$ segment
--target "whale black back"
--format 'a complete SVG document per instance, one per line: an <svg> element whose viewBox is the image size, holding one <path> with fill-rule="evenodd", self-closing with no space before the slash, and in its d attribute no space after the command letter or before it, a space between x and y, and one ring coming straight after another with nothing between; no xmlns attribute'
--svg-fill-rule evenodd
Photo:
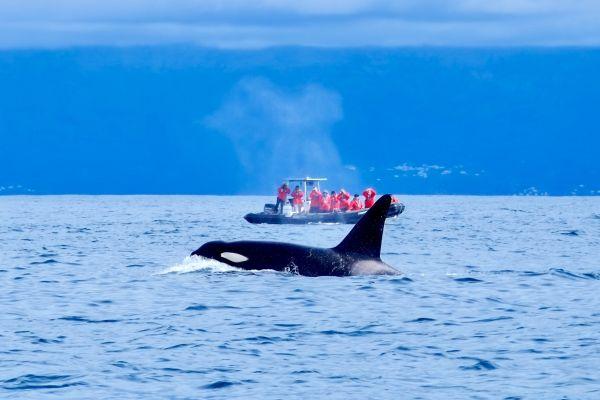
<svg viewBox="0 0 600 400"><path fill-rule="evenodd" d="M334 250L340 253L348 253L363 257L363 258L380 259L380 255L384 225L391 202L391 196L387 194L381 197L367 212L359 221L342 241Z"/></svg>

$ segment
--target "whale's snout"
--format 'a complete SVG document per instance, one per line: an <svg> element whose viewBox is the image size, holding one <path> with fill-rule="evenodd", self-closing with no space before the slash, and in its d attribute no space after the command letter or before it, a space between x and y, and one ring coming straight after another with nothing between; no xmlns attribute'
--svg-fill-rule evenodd
<svg viewBox="0 0 600 400"><path fill-rule="evenodd" d="M204 244L198 249L191 253L192 256L201 256L206 258L215 259L220 255L223 250L223 246L225 242L219 241L215 241L211 242L208 242Z"/></svg>

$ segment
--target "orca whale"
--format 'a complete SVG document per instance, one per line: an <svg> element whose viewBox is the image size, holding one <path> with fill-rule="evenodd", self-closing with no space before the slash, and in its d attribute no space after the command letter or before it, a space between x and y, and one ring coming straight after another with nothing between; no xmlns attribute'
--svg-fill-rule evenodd
<svg viewBox="0 0 600 400"><path fill-rule="evenodd" d="M399 271L381 261L380 254L384 225L387 213L391 203L391 195L383 195L358 222L340 244L332 248L318 248L286 243L258 241L240 241L232 242L214 241L206 243L191 254L219 261L228 265L248 270L274 270L294 273L306 276L340 276L363 275L399 275Z"/></svg>

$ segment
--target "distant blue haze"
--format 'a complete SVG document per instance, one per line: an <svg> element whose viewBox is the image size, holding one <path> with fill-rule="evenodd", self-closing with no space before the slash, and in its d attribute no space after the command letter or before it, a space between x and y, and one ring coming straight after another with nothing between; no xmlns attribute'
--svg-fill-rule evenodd
<svg viewBox="0 0 600 400"><path fill-rule="evenodd" d="M256 50L220 50L171 46L165 47L93 48L54 50L7 50L0 53L0 194L21 192L43 194L78 193L176 193L205 194L268 193L278 180L291 173L325 174L333 178L332 186L347 185L355 189L374 184L380 191L400 193L491 194L600 194L600 50L569 48L465 49L419 48L381 49L318 49L297 47ZM260 160L272 153L271 142L280 135L306 135L308 141L332 141L325 149L335 163L308 157L308 165L287 162L297 156L303 140L290 142L289 153L278 154L261 177ZM239 122L242 132L262 132L262 136L240 143L234 128ZM278 104L294 117L305 119L292 126L269 104ZM243 151L258 158L252 169L243 160ZM227 117L229 110L236 110L230 121ZM310 105L322 98L326 103Z"/></svg>

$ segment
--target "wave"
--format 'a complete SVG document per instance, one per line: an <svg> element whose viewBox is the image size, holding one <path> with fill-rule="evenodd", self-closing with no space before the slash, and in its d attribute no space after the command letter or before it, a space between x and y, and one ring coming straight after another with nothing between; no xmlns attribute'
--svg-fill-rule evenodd
<svg viewBox="0 0 600 400"><path fill-rule="evenodd" d="M466 366L461 366L460 369L465 370L476 370L480 371L485 370L494 370L498 368L498 366L488 360L471 357L459 357L459 359L470 360L476 361L475 364L470 365Z"/></svg>
<svg viewBox="0 0 600 400"><path fill-rule="evenodd" d="M480 277L488 275L516 275L522 277L529 277L552 276L570 279L577 279L600 280L600 271L580 272L576 272L563 268L547 268L549 269L536 271L526 270L518 270L508 269L484 271L470 271L469 273ZM469 277L460 277L458 278L453 278L454 281L471 283L484 282L480 279ZM457 275L453 273L451 274L447 274L447 276L452 277Z"/></svg>
<svg viewBox="0 0 600 400"><path fill-rule="evenodd" d="M481 280L476 278L468 277L462 277L460 278L454 278L454 281L461 283L477 283L484 282Z"/></svg>
<svg viewBox="0 0 600 400"><path fill-rule="evenodd" d="M195 256L188 256L180 263L165 269L155 274L156 275L175 274L183 274L197 272L231 273L232 272L256 274L257 273L283 273L272 269L248 269L237 268L218 261L216 260L194 255ZM293 270L287 270L286 268L285 274L295 274Z"/></svg>
<svg viewBox="0 0 600 400"><path fill-rule="evenodd" d="M195 256L188 256L181 262L156 273L156 275L175 274L183 274L201 271L216 272L220 273L237 271L236 272L244 271L242 269L236 268L220 262L216 260L193 255Z"/></svg>
<svg viewBox="0 0 600 400"><path fill-rule="evenodd" d="M94 324L101 323L116 323L121 322L121 320L113 319L106 319L96 320L81 316L73 315L75 316L69 316L57 318L59 320L61 320L73 322L94 323Z"/></svg>
<svg viewBox="0 0 600 400"><path fill-rule="evenodd" d="M560 268L549 268L549 274L560 277L571 279L583 279L600 280L600 272L590 272L578 273L570 271L566 269Z"/></svg>
<svg viewBox="0 0 600 400"><path fill-rule="evenodd" d="M239 385L240 383L239 382L229 381L218 381L211 383L204 386L201 388L208 389L220 389L228 387L235 385Z"/></svg>
<svg viewBox="0 0 600 400"><path fill-rule="evenodd" d="M2 386L4 389L20 391L24 390L55 389L60 389L72 386L77 386L86 385L86 383L81 381L76 381L77 377L68 375L40 375L29 374L10 379L4 381Z"/></svg>

